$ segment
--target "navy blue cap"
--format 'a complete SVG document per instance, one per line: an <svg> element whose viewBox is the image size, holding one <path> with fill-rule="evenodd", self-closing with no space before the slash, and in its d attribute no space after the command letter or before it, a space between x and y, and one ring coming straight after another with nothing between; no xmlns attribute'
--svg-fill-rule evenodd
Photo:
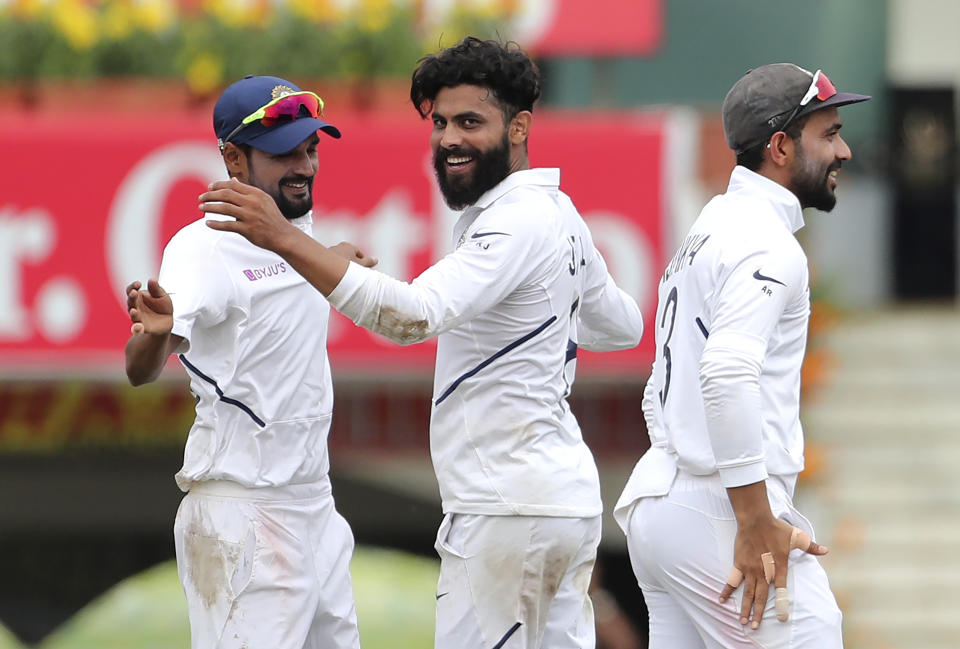
<svg viewBox="0 0 960 649"><path fill-rule="evenodd" d="M230 142L246 144L268 153L275 154L285 153L297 147L306 139L319 130L335 138L341 138L341 132L334 126L318 119L309 117L281 121L268 128L259 121L252 122L237 131L243 119L271 101L283 95L302 91L298 86L289 81L274 76L247 76L226 88L215 104L213 115L214 127L221 149L228 137Z"/></svg>

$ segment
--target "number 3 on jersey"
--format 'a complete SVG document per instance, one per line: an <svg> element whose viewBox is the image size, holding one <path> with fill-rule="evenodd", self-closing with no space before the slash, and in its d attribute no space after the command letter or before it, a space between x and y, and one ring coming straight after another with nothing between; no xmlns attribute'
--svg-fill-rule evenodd
<svg viewBox="0 0 960 649"><path fill-rule="evenodd" d="M668 312L670 315L669 327L661 349L665 367L665 374L663 387L659 393L661 407L664 405L668 396L670 386L672 365L671 352L669 345L674 328L677 313L678 291L677 287L673 287L669 294L664 306L661 316L659 326L661 330L665 328Z"/></svg>

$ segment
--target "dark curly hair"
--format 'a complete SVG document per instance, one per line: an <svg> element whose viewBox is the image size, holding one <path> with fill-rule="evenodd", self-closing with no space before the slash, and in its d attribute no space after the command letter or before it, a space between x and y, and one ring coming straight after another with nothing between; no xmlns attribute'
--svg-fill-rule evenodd
<svg viewBox="0 0 960 649"><path fill-rule="evenodd" d="M519 111L531 111L541 93L540 74L536 65L515 42L502 43L494 40L482 40L469 36L454 46L422 58L412 76L410 96L412 103L422 118L426 119L432 111L435 98L442 88L468 84L488 88L501 104L505 122L509 122Z"/></svg>

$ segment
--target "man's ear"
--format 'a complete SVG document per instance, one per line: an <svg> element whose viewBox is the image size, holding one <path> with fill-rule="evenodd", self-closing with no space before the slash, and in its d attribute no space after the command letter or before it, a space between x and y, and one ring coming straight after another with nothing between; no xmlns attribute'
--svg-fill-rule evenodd
<svg viewBox="0 0 960 649"><path fill-rule="evenodd" d="M232 177L246 178L248 167L248 160L245 151L231 142L227 142L224 146L222 154L229 176Z"/></svg>
<svg viewBox="0 0 960 649"><path fill-rule="evenodd" d="M767 145L767 151L768 157L771 163L778 167L783 167L789 164L793 157L795 144L794 140L783 131L778 131L772 135Z"/></svg>
<svg viewBox="0 0 960 649"><path fill-rule="evenodd" d="M525 143L529 135L530 128L532 124L533 117L531 111L520 111L511 121L508 134L511 144L518 145Z"/></svg>

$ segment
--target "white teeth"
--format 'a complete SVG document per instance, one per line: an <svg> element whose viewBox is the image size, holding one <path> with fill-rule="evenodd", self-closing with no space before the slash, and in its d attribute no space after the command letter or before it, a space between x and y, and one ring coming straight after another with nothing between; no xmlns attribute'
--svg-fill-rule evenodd
<svg viewBox="0 0 960 649"><path fill-rule="evenodd" d="M462 164L471 161L472 158L465 156L455 157L451 156L447 158L447 164Z"/></svg>
<svg viewBox="0 0 960 649"><path fill-rule="evenodd" d="M829 172L829 176L833 178L836 178L838 173L836 170Z"/></svg>

